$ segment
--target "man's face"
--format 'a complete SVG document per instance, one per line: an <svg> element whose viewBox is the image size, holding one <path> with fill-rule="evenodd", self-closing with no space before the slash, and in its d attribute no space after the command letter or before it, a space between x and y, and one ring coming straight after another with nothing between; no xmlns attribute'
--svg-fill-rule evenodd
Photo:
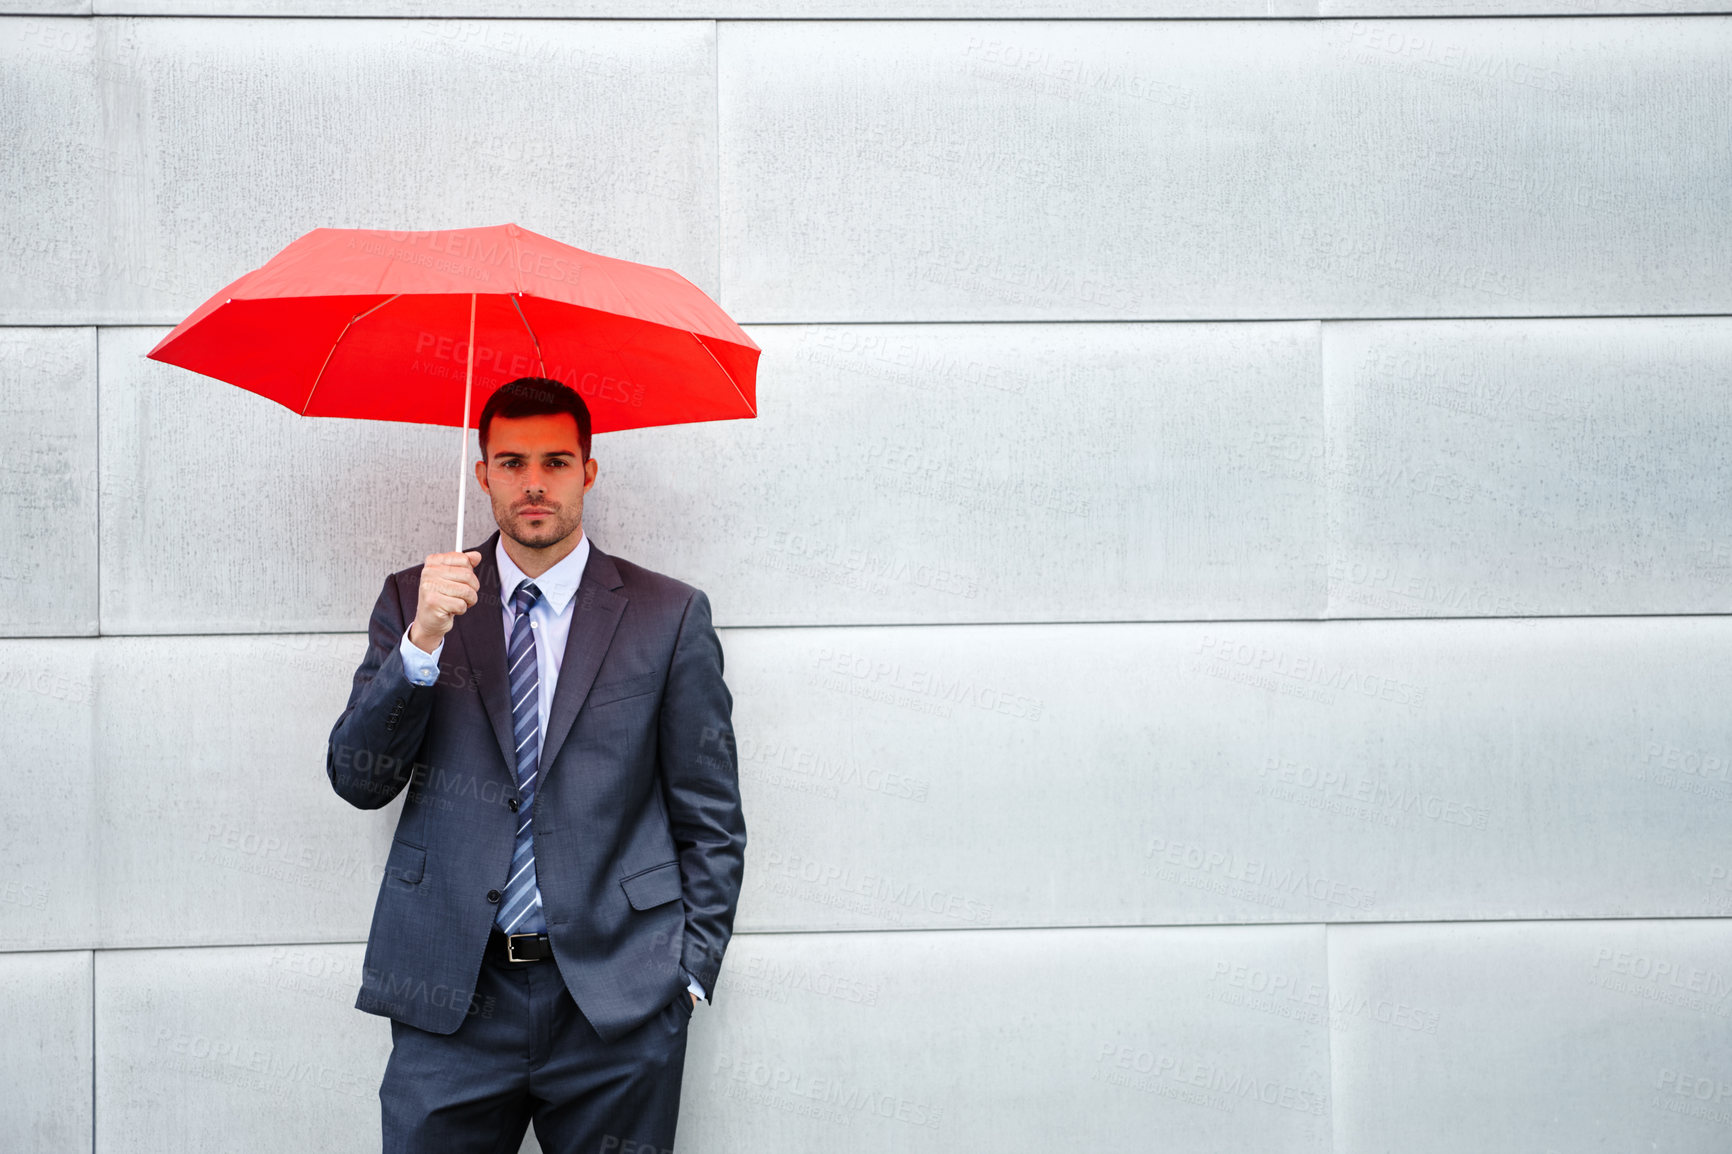
<svg viewBox="0 0 1732 1154"><path fill-rule="evenodd" d="M489 425L488 458L475 464L478 482L490 496L494 517L502 532L526 547L541 549L555 546L581 528L584 495L593 484L599 467L594 459L582 463L576 420L569 412L515 418L495 417Z"/></svg>

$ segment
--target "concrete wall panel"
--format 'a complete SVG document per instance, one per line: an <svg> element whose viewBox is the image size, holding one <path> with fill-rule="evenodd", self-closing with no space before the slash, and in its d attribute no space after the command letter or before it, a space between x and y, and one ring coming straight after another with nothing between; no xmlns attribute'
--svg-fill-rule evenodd
<svg viewBox="0 0 1732 1154"><path fill-rule="evenodd" d="M96 676L98 641L66 640L0 640L0 777L0 951L58 949L95 946L98 937L97 776L93 748L98 714Z"/></svg>
<svg viewBox="0 0 1732 1154"><path fill-rule="evenodd" d="M103 73L104 135L89 141L101 162L101 180L77 182L103 209L69 214L65 207L26 215L35 233L96 234L107 276L69 282L44 301L17 286L4 297L5 319L174 324L219 289L315 226L428 230L512 221L579 247L677 269L704 288L715 291L713 27L705 23L179 19L106 19L79 23L83 56L29 39L18 49L25 77L45 77L15 104L47 148L69 129L60 123L90 101L92 68ZM69 109L49 108L65 88Z"/></svg>
<svg viewBox="0 0 1732 1154"><path fill-rule="evenodd" d="M1732 156L1719 147L1732 113L1721 99L1732 54L1732 23L1721 19L1572 20L1066 23L738 23L719 28L723 303L751 322L1612 314L1725 311L1731 302Z"/></svg>
<svg viewBox="0 0 1732 1154"><path fill-rule="evenodd" d="M752 930L899 929L986 926L1711 915L1727 908L1707 871L1721 850L1732 791L1732 728L1717 703L1732 686L1726 618L1608 620L962 627L741 631L724 635L750 838L740 924Z"/></svg>
<svg viewBox="0 0 1732 1154"><path fill-rule="evenodd" d="M687 1056L678 1145L693 1152L855 1150L1142 1151L1156 1134L1162 1150L1329 1151L1326 989L1319 927L742 936L731 944L714 1006L697 1008Z"/></svg>
<svg viewBox="0 0 1732 1154"><path fill-rule="evenodd" d="M0 18L0 133L7 145L0 151L0 188L5 190L7 209L0 217L0 320L10 324L69 323L92 319L92 307L106 275L101 239L103 193L112 165L103 140L103 85L118 82L110 61L102 51L96 25L91 20L34 16Z"/></svg>
<svg viewBox="0 0 1732 1154"><path fill-rule="evenodd" d="M1722 466L1732 450L1731 325L1719 318L1352 323L1324 325L1330 530L1330 613L1335 616L1504 616L1550 614L1723 613L1732 607L1732 475Z"/></svg>
<svg viewBox="0 0 1732 1154"><path fill-rule="evenodd" d="M89 952L8 954L0 957L0 1022L4 1023L4 1044L0 1044L0 1084L7 1089L0 1097L0 1130L7 1150L22 1154L78 1154L92 1150L92 956Z"/></svg>
<svg viewBox="0 0 1732 1154"><path fill-rule="evenodd" d="M282 636L262 638L115 639L103 642L103 725L97 758L101 767L103 940L106 946L142 946L351 941L365 938L402 799L371 813L355 809L334 794L325 773L326 741L343 705L366 642L355 636Z"/></svg>
<svg viewBox="0 0 1732 1154"><path fill-rule="evenodd" d="M752 420L634 431L597 438L601 472L586 505L586 524L604 548L700 585L710 595L718 622L729 625L1314 616L1321 612L1321 436L1315 324L1264 325L1053 325L761 327L752 331L764 350L760 414Z"/></svg>
<svg viewBox="0 0 1732 1154"><path fill-rule="evenodd" d="M1532 923L1330 927L1329 990L1333 1031L1336 1149L1343 1154L1398 1150L1421 1154L1477 1150L1662 1150L1693 1154L1723 1151L1732 1114L1732 1025L1728 1024L1732 922L1700 921Z"/></svg>
<svg viewBox="0 0 1732 1154"><path fill-rule="evenodd" d="M99 1150L256 1151L377 1151L380 1132L378 1087L392 1043L388 1020L353 1009L364 948L358 945L103 951L96 965L96 1145Z"/></svg>
<svg viewBox="0 0 1732 1154"><path fill-rule="evenodd" d="M0 636L93 635L97 630L98 548L97 336L88 328L0 328L0 416L4 417L6 442L0 453L0 531L8 543L0 553Z"/></svg>

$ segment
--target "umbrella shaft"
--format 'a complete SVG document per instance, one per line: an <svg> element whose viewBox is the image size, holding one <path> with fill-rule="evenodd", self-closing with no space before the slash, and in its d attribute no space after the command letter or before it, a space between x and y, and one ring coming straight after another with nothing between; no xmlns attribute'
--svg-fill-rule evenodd
<svg viewBox="0 0 1732 1154"><path fill-rule="evenodd" d="M467 450L467 420L471 405L477 296L472 292L464 399L462 419L460 423L460 453L459 488L456 523L456 537L453 552L463 552L464 517L466 498L466 480L468 473Z"/></svg>

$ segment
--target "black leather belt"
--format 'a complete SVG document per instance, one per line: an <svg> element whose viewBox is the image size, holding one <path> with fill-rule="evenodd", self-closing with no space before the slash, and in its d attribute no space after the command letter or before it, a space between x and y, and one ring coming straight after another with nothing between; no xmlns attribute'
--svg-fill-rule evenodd
<svg viewBox="0 0 1732 1154"><path fill-rule="evenodd" d="M546 961L554 958L548 934L504 934L495 926L490 932L487 948L488 956L494 960L513 964Z"/></svg>

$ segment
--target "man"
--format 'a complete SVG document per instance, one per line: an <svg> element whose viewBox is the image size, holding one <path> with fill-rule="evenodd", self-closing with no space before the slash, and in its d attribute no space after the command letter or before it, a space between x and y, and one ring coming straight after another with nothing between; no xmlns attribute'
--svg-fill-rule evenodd
<svg viewBox="0 0 1732 1154"><path fill-rule="evenodd" d="M329 741L327 771L336 793L359 808L379 808L409 786L377 900L356 1007L392 1018L393 1048L380 1089L385 1151L515 1151L531 1118L544 1151L663 1151L673 1146L688 1023L698 999L712 997L741 887L745 836L722 655L704 592L601 551L582 531L583 499L597 478L587 405L559 381L525 377L499 388L480 416L476 480L489 495L499 530L473 551L435 554L387 578L369 623L369 647Z"/></svg>

